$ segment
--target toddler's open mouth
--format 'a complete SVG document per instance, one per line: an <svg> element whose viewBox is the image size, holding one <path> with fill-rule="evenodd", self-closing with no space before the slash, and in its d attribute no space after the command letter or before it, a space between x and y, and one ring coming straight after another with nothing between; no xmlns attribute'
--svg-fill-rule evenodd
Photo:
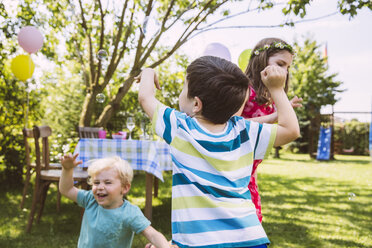
<svg viewBox="0 0 372 248"><path fill-rule="evenodd" d="M97 196L100 200L101 199L107 196L107 194L103 193L98 193Z"/></svg>

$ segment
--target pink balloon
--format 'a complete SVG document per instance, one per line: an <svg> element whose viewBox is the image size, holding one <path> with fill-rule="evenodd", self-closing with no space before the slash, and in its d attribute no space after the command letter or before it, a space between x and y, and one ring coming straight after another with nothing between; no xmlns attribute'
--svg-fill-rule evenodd
<svg viewBox="0 0 372 248"><path fill-rule="evenodd" d="M30 53L34 53L38 51L41 48L43 44L43 37L39 30L33 26L27 26L22 28L18 34L18 41L20 45L26 52Z"/></svg>

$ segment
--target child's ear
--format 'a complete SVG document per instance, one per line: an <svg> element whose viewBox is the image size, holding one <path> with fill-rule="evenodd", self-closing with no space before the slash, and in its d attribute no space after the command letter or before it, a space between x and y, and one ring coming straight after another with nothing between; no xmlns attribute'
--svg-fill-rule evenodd
<svg viewBox="0 0 372 248"><path fill-rule="evenodd" d="M201 112L202 108L202 102L199 97L195 96L194 99L194 104L193 109L192 109L194 114L196 114L200 112Z"/></svg>
<svg viewBox="0 0 372 248"><path fill-rule="evenodd" d="M249 100L250 92L248 88L245 99L241 107L240 108L233 116L240 116L242 115L246 102Z"/></svg>
<svg viewBox="0 0 372 248"><path fill-rule="evenodd" d="M123 185L122 188L121 194L124 195L126 195L129 191L131 187L131 184L125 184L127 185Z"/></svg>

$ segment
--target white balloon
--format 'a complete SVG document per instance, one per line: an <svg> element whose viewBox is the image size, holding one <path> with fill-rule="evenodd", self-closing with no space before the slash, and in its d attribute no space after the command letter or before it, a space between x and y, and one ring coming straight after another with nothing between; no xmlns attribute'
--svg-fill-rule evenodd
<svg viewBox="0 0 372 248"><path fill-rule="evenodd" d="M213 56L218 57L231 61L231 55L229 49L225 46L223 44L219 43L215 42L217 43L211 43L207 45L203 52L202 56Z"/></svg>

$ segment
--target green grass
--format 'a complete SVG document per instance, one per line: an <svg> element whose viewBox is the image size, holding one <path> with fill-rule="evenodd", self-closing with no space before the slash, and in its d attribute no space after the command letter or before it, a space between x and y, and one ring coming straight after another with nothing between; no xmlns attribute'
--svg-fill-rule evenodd
<svg viewBox="0 0 372 248"><path fill-rule="evenodd" d="M263 220L264 227L272 243L270 248L303 247L372 248L372 167L370 157L352 156L336 156L336 161L320 162L309 159L308 155L289 154L285 152L280 159L269 159L260 165L258 179L259 187L262 198ZM23 210L18 208L21 197L21 188L6 190L1 186L0 210L0 247L76 247L80 229L80 207L63 197L60 214L56 213L56 186L53 186L46 202L43 216L39 224L34 223L31 235L24 232L27 221L31 200L29 196ZM159 198L153 199L153 226L169 239L171 235L170 224L171 198L171 174L167 171L164 183L159 182ZM141 173L135 176L129 198L131 202L138 205L143 209L145 202L145 175ZM148 241L141 235L134 235L133 248L143 247ZM355 197L349 200L349 193L354 193Z"/></svg>
<svg viewBox="0 0 372 248"><path fill-rule="evenodd" d="M337 156L335 161L321 162L314 160L310 160L308 155L284 154L281 159L271 159L264 161L259 170L258 182L262 198L263 218L264 227L272 243L271 247L340 247L351 248L372 247L372 166L370 157L350 156ZM355 197L348 198L350 193L354 193Z"/></svg>

